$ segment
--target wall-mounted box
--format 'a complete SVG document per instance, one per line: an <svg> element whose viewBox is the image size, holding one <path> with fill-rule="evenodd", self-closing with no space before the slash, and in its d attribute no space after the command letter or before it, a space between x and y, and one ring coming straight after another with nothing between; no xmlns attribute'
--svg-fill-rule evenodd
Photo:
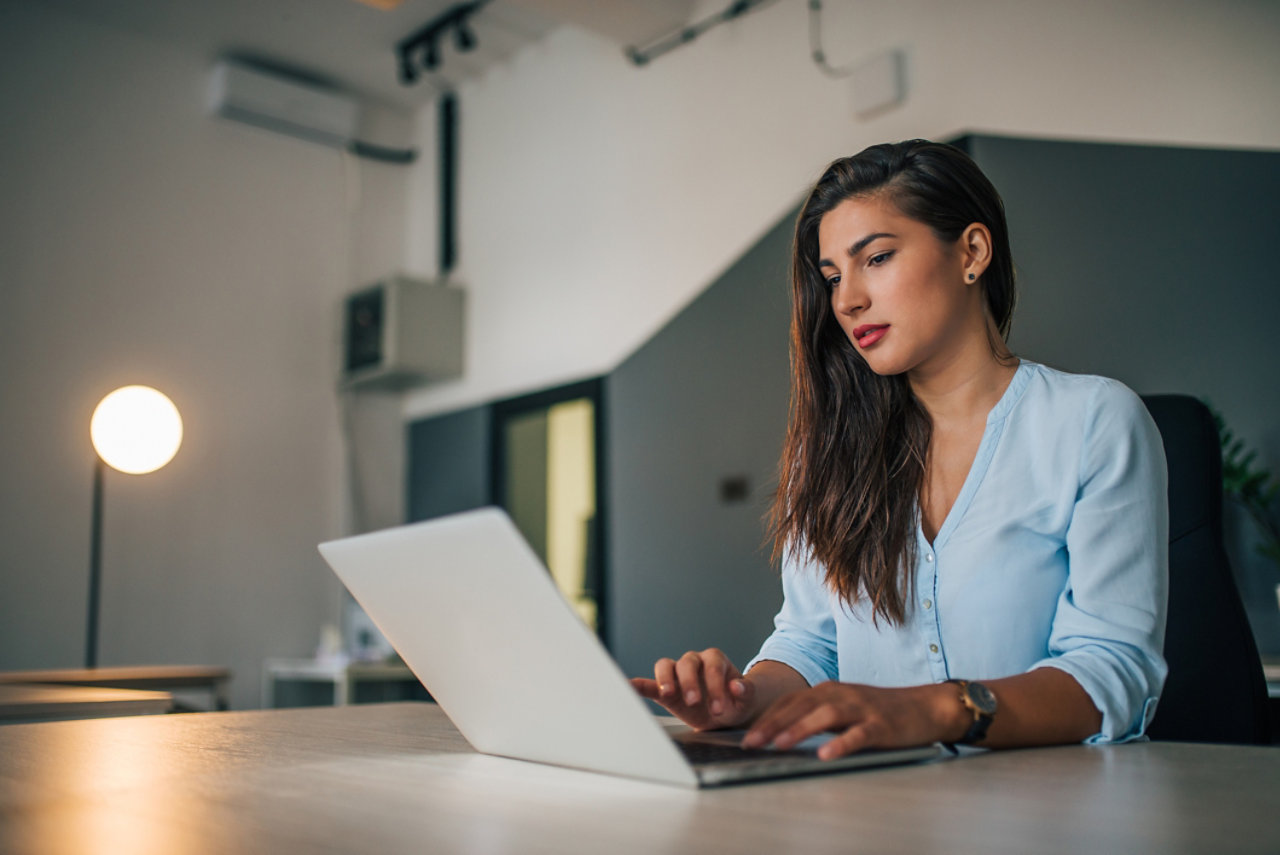
<svg viewBox="0 0 1280 855"><path fill-rule="evenodd" d="M898 48L879 53L854 68L851 73L853 109L856 115L863 119L872 118L902 103L906 96L906 54Z"/></svg>
<svg viewBox="0 0 1280 855"><path fill-rule="evenodd" d="M343 357L342 378L344 385L399 388L462 376L465 292L448 284L429 282L405 276L394 276L346 297L343 306Z"/></svg>

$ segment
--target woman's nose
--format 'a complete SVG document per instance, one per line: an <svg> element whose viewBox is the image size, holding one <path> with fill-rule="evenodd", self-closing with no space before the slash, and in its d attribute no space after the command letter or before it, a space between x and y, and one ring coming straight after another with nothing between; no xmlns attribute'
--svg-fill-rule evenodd
<svg viewBox="0 0 1280 855"><path fill-rule="evenodd" d="M851 282L843 278L836 286L832 293L832 302L833 310L840 314L847 314L865 308L865 295Z"/></svg>

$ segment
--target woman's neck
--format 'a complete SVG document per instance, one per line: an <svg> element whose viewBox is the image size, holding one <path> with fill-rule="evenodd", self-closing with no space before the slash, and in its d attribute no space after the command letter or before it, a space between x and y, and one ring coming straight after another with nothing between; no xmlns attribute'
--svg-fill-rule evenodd
<svg viewBox="0 0 1280 855"><path fill-rule="evenodd" d="M998 335L993 338L971 338L964 347L930 365L913 370L908 376L913 392L930 416L935 428L984 421L991 410L1003 395L1016 371L1019 361L1009 353ZM1001 355L992 352L992 341L999 343Z"/></svg>

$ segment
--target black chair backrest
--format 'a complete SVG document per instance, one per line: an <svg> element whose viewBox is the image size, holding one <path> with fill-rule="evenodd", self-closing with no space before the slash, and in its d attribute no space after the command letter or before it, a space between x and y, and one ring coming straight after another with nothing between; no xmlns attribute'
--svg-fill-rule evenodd
<svg viewBox="0 0 1280 855"><path fill-rule="evenodd" d="M1164 649L1170 672L1148 735L1153 739L1200 742L1263 744L1269 743L1267 692L1258 650L1225 552L1222 519L1223 496L1221 450L1216 426L1207 407L1197 399L1181 394L1142 397L1162 436L1169 472L1169 595L1167 631Z"/></svg>

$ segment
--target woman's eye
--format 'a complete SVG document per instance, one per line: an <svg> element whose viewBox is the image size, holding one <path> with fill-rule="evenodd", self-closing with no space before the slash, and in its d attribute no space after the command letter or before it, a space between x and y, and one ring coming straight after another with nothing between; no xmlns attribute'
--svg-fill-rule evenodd
<svg viewBox="0 0 1280 855"><path fill-rule="evenodd" d="M841 277L837 275L829 278L826 280L827 284L830 289L834 289L838 285Z"/></svg>
<svg viewBox="0 0 1280 855"><path fill-rule="evenodd" d="M871 257L867 263L871 266L878 266L884 263L893 255L893 251L887 251L885 252L879 253Z"/></svg>

